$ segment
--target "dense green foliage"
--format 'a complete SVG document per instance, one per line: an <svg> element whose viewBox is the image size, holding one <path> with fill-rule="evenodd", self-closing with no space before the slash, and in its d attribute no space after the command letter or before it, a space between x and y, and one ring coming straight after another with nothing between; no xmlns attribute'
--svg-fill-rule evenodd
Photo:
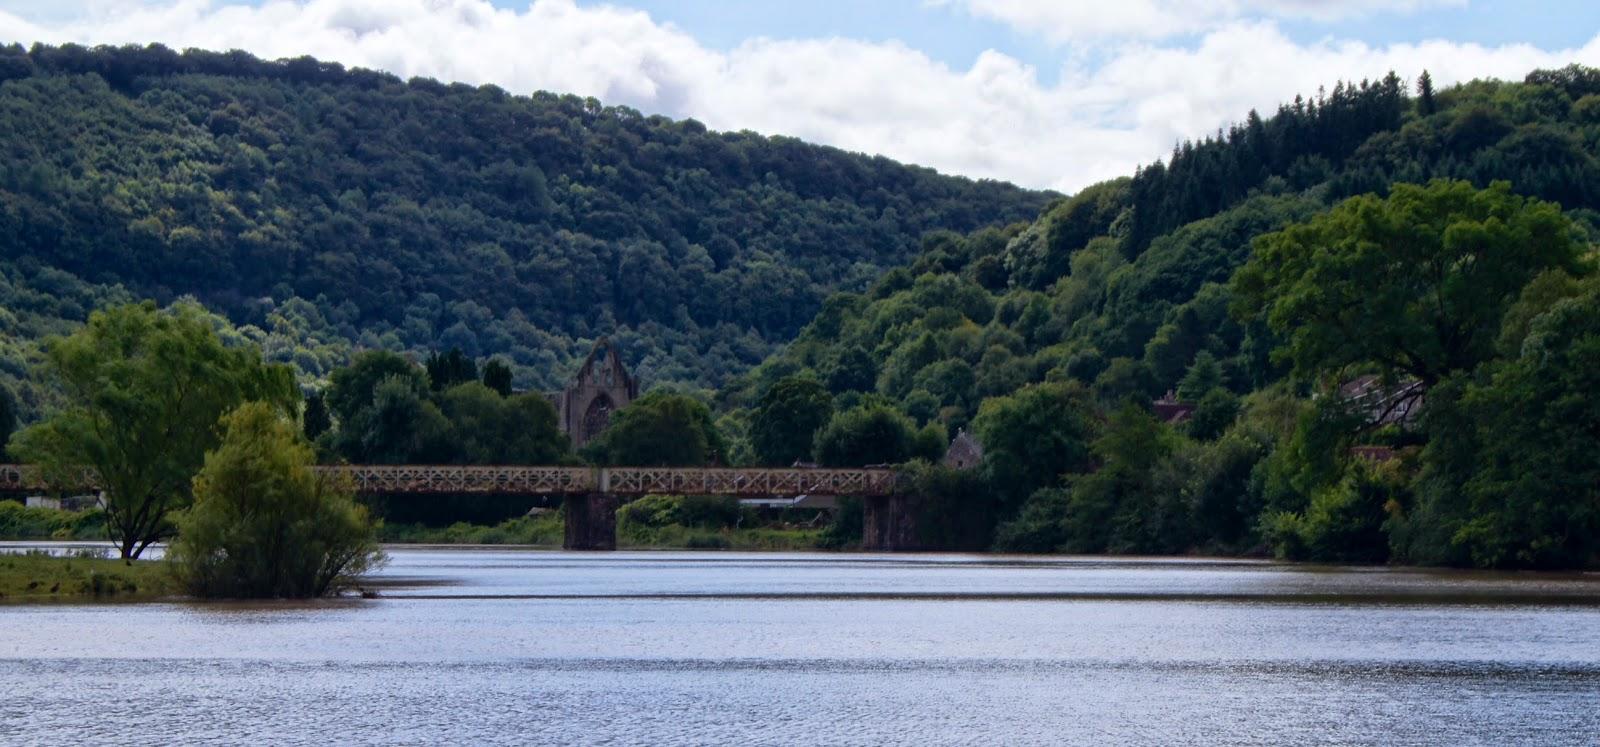
<svg viewBox="0 0 1600 747"><path fill-rule="evenodd" d="M0 461L6 458L6 446L11 434L15 431L17 423L17 407L14 399L5 387L0 386Z"/></svg>
<svg viewBox="0 0 1600 747"><path fill-rule="evenodd" d="M837 412L816 434L813 452L818 463L830 467L858 467L866 465L898 464L917 457L937 458L944 448L945 431L935 424L919 432L910 418L882 402L871 402Z"/></svg>
<svg viewBox="0 0 1600 747"><path fill-rule="evenodd" d="M560 464L570 459L568 438L559 430L555 408L539 393L505 395L467 376L477 371L461 356L431 356L427 372L392 351L368 351L357 356L350 366L334 370L326 396L327 406L337 418L337 425L318 441L331 456L353 463L406 464ZM455 369L440 368L453 357ZM487 365L484 372L487 379L495 369ZM308 408L307 433L311 431Z"/></svg>
<svg viewBox="0 0 1600 747"><path fill-rule="evenodd" d="M986 448L984 479L993 516L968 517L1003 549L1135 552L1272 551L1289 557L1545 567L1595 563L1587 517L1598 511L1592 492L1576 489L1595 467L1578 414L1555 403L1584 401L1575 358L1570 376L1553 357L1524 360L1530 332L1583 294L1600 216L1600 73L1576 67L1532 73L1524 83L1480 81L1411 97L1393 76L1286 106L1266 120L1253 114L1221 137L1179 147L1172 159L1058 202L1032 224L928 235L911 265L887 273L867 293L836 293L790 346L726 388L718 401L732 420L781 378L814 374L842 404L870 397L921 422L972 429ZM1370 372L1384 386L1409 386L1425 416L1376 421L1333 394L1339 385ZM1167 390L1195 408L1180 425L1152 417L1151 401ZM1351 456L1356 445L1370 453L1398 458L1373 465ZM1520 441L1490 442L1490 433L1526 433ZM1071 397L1028 394L1054 385ZM1555 448L1557 435L1577 445L1570 452ZM1521 379L1509 372L1554 365ZM1565 331L1577 349L1585 332Z"/></svg>
<svg viewBox="0 0 1600 747"><path fill-rule="evenodd" d="M821 383L811 377L790 377L778 381L762 396L751 416L749 436L756 460L765 465L787 466L797 461L810 461L816 432L829 422L833 409L833 397Z"/></svg>
<svg viewBox="0 0 1600 747"><path fill-rule="evenodd" d="M706 404L690 396L666 391L652 391L613 414L611 424L592 442L584 447L584 454L594 463L621 466L703 466L720 462L726 449Z"/></svg>
<svg viewBox="0 0 1600 747"><path fill-rule="evenodd" d="M169 533L168 514L190 502L190 480L220 436L217 426L220 416L247 400L264 402L286 415L298 409L299 396L288 367L263 364L257 348L224 346L212 320L193 304L180 304L161 311L149 302L95 311L86 325L68 337L51 339L46 346L50 371L65 392L65 404L47 419L16 434L10 450L68 485L84 466L95 469L105 493L107 526L123 557L132 558Z"/></svg>
<svg viewBox="0 0 1600 747"><path fill-rule="evenodd" d="M1246 316L1263 316L1282 339L1297 374L1306 377L1374 364L1388 377L1407 376L1430 386L1453 373L1472 369L1493 356L1503 316L1522 288L1537 275L1551 268L1577 272L1584 249L1557 205L1516 197L1506 181L1479 192L1466 182L1439 182L1427 187L1397 184L1388 199L1369 196L1356 197L1307 222L1258 240L1254 258L1236 277L1234 291Z"/></svg>
<svg viewBox="0 0 1600 747"><path fill-rule="evenodd" d="M74 511L26 507L23 503L12 500L0 500L0 539L11 540L37 540L46 539L69 540L93 540L105 538L105 513L98 509Z"/></svg>
<svg viewBox="0 0 1600 747"><path fill-rule="evenodd" d="M338 591L383 558L365 508L355 503L350 489L316 475L313 449L304 443L293 424L265 403L247 403L223 418L224 435L218 447L206 455L204 466L194 480L194 504L177 516L178 534L167 557L189 592L200 597L282 598L320 597Z"/></svg>
<svg viewBox="0 0 1600 747"><path fill-rule="evenodd" d="M644 377L669 383L617 412L582 457L601 465L904 463L924 540L935 547L1029 551L1274 553L1288 558L1546 568L1595 565L1600 511L1595 399L1600 309L1593 246L1600 230L1600 71L1574 67L1436 90L1424 75L1413 98L1397 77L1336 88L1177 149L1169 160L1052 203L1031 223L1018 222L1041 198L778 139L706 133L701 127L542 94L529 98L317 65L195 53L40 48L0 66L0 118L24 134L25 167L0 172L0 240L15 248L0 265L0 365L25 419L69 395L22 376L43 357L29 339L62 330L105 299L193 292L245 326L214 325L231 345L250 342L328 386L302 416L326 457L383 462L557 461L572 458L543 396L513 394L513 386L554 387L583 340L610 331ZM635 541L725 543L737 510L715 520L686 517L684 500L647 499L623 511ZM964 428L984 445L982 468L963 472L935 465L950 435ZM860 536L861 504L846 500L819 542L840 547ZM797 338L753 369L726 379L799 329ZM710 409L695 390L725 382ZM343 369L353 341L367 349Z"/></svg>
<svg viewBox="0 0 1600 747"><path fill-rule="evenodd" d="M305 58L269 63L240 52L172 51L162 47L89 48L0 46L0 125L9 148L0 170L0 308L0 376L19 379L32 356L27 342L81 321L101 302L190 294L239 325L272 362L292 362L312 380L328 375L357 347L424 352L457 348L473 359L500 353L524 388L554 389L597 336L610 335L647 379L715 386L793 336L831 290L864 286L882 269L909 259L922 232L943 228L963 231L1033 216L1050 196L994 182L978 182L781 137L711 132L694 120L675 121L568 95L513 96L497 88L412 80ZM29 395L23 409L32 419L44 405Z"/></svg>

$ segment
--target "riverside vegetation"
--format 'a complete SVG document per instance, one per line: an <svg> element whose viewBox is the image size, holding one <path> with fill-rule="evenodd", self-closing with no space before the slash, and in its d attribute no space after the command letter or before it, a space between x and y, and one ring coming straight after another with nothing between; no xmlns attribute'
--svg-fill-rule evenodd
<svg viewBox="0 0 1600 747"><path fill-rule="evenodd" d="M1593 567L1600 533L1600 398L1600 282L1593 245L1600 232L1600 71L1576 66L1532 73L1522 82L1479 81L1436 91L1424 73L1412 89L1395 77L1337 87L1174 151L1170 159L1049 204L1035 221L1005 224L1003 210L974 221L975 230L929 232L916 252L865 286L828 295L792 341L746 372L723 368L721 379L653 368L657 388L614 415L610 429L577 454L558 431L550 403L505 382L550 382L561 356L531 375L527 356L495 357L463 336L374 337L344 365L300 365L300 387L265 405L299 417L303 437L321 460L452 463L743 464L904 464L923 540L934 548L1047 552L1268 553L1291 558L1515 568ZM37 48L0 93L70 79L117 97L182 102L198 52L116 81L115 50L69 50L73 68ZM636 501L619 516L624 541L716 543L729 525L687 497ZM261 336L190 300L167 307L120 306L96 313L76 336L139 314L206 325L230 358L198 345L218 362L243 357L281 382ZM501 523L525 509L491 497L410 506L378 496L374 509L397 524ZM360 98L359 74L325 70L314 84L305 63L258 63L283 97L317 87ZM13 439L13 452L32 459L63 419L94 417L82 403L46 408L55 414ZM958 473L933 463L959 429L974 433L986 451L982 468ZM846 501L826 530L800 534L825 547L859 538L860 506ZM219 439L220 405L196 418L205 448L170 457L191 476ZM679 294L646 289L628 298L726 304L730 289L707 284ZM1196 408L1181 424L1156 417L1150 401L1169 389ZM57 381L70 380L70 338L44 345ZM30 402L74 396L37 376ZM125 260L153 249L83 240ZM173 480L165 509L189 506L188 487ZM1359 380L1380 396L1381 409L1347 392ZM511 210L540 193L532 188L501 195ZM433 292L399 286L395 309ZM374 91L433 89L380 78ZM500 525L535 538L538 518ZM333 176L323 194L360 182L353 175ZM765 305L794 310L786 295L757 295ZM324 246L317 262L359 256ZM419 366L420 346L449 351ZM213 400L236 405L243 382ZM171 531L160 523L133 543Z"/></svg>

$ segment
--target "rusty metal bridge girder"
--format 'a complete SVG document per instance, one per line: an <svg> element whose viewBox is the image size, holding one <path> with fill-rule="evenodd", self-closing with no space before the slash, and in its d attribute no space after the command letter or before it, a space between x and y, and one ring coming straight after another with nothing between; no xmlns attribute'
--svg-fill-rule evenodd
<svg viewBox="0 0 1600 747"><path fill-rule="evenodd" d="M358 493L413 494L451 494L564 495L588 493L623 495L674 494L739 496L743 497L800 495L847 496L882 496L894 493L897 473L889 469L739 468L679 468L503 466L343 465L317 467L318 474L348 479ZM51 485L37 467L25 465L0 465L0 491L63 489L98 490L98 476L87 468L65 484Z"/></svg>

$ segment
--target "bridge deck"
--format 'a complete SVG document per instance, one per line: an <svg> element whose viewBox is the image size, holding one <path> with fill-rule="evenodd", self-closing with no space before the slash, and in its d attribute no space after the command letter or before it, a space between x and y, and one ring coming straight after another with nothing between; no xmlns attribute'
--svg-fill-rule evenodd
<svg viewBox="0 0 1600 747"><path fill-rule="evenodd" d="M349 478L358 493L413 494L443 494L466 493L522 495L560 495L592 493L623 495L672 494L747 496L772 496L776 495L881 496L894 492L895 472L889 469L739 468L676 468L505 466L345 465L316 467L320 474ZM50 485L36 467L25 465L0 465L0 491L63 489L97 489L99 480L92 470L84 470L66 485Z"/></svg>

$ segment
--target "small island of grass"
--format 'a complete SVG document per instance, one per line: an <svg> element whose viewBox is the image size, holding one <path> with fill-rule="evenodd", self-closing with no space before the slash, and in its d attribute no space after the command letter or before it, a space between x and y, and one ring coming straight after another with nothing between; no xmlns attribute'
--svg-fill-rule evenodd
<svg viewBox="0 0 1600 747"><path fill-rule="evenodd" d="M177 593L177 584L166 565L155 561L127 561L82 555L54 556L33 550L29 553L0 555L0 603L22 601L31 602L91 598L96 600L150 598Z"/></svg>

